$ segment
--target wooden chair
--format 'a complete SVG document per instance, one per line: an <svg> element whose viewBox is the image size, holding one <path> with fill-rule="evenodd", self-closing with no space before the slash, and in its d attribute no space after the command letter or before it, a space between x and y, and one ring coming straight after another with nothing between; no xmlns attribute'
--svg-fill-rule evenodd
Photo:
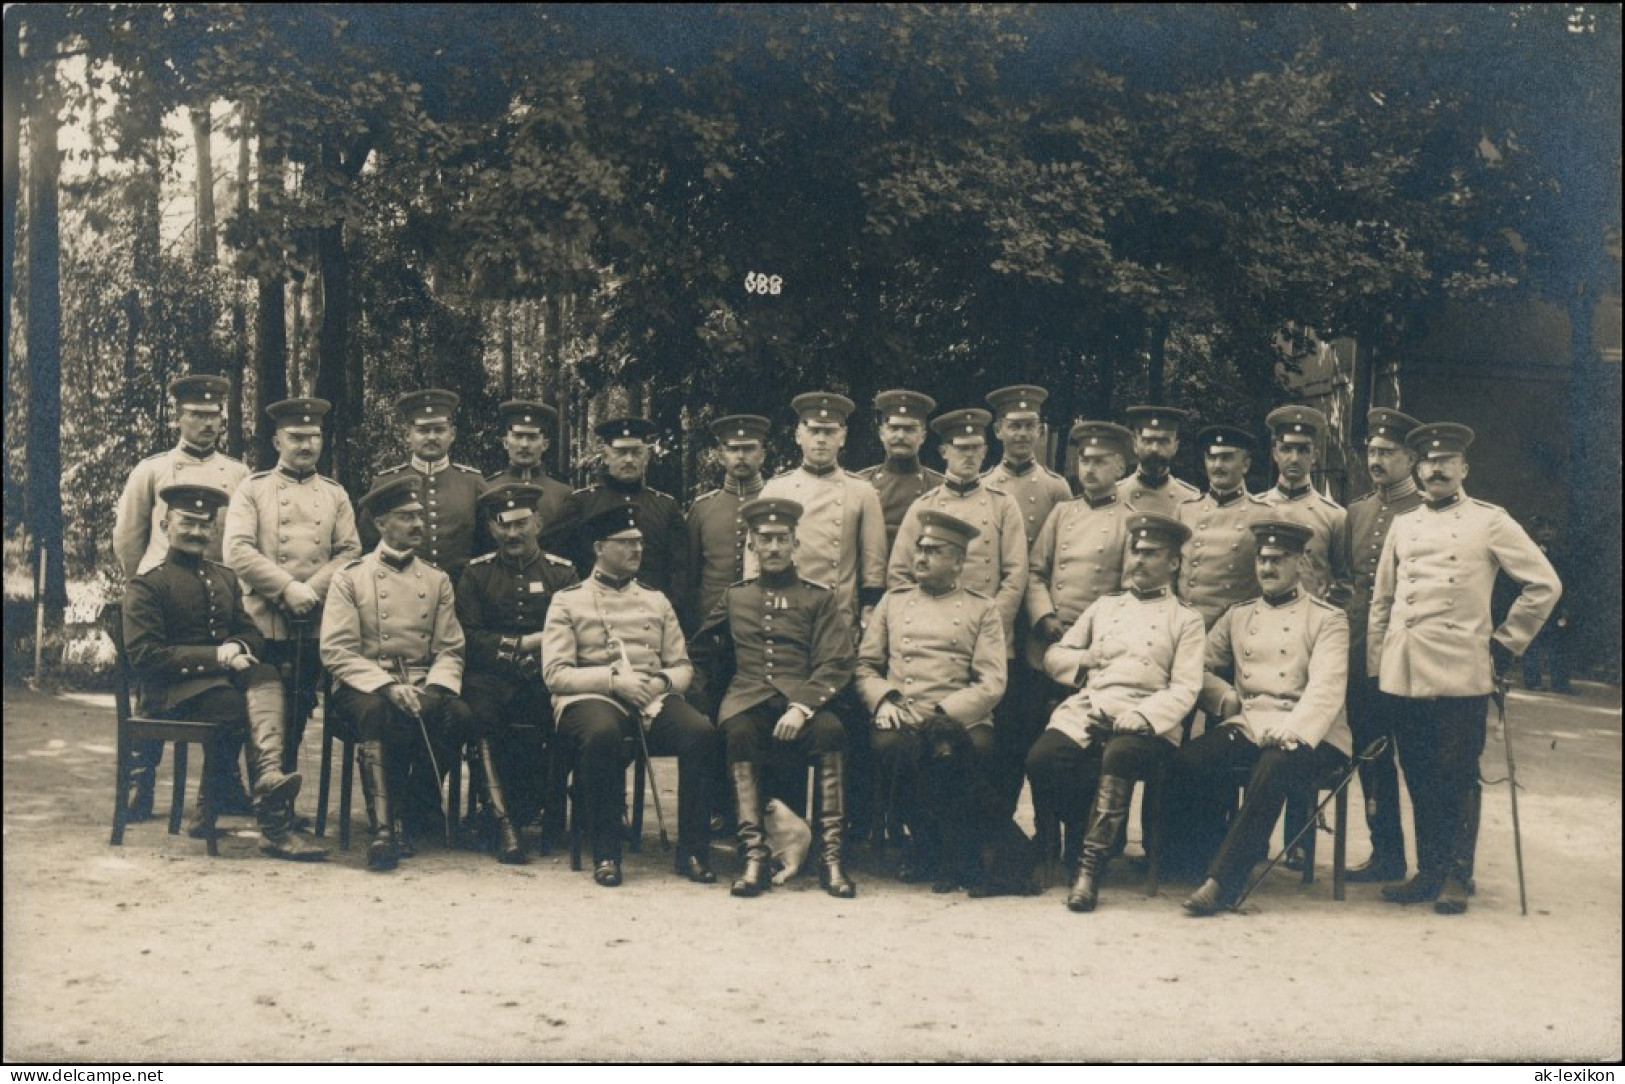
<svg viewBox="0 0 1625 1084"><path fill-rule="evenodd" d="M1163 796L1169 770L1169 761L1165 760L1153 776L1141 784L1141 806L1148 812L1141 822L1147 827L1142 845L1146 861L1145 893L1147 897L1158 897L1160 889L1163 819ZM1069 873L1077 863L1086 826L1074 832L1064 831L1058 814L1052 808L1034 806L1034 847L1038 863L1045 868L1058 861Z"/></svg>
<svg viewBox="0 0 1625 1084"><path fill-rule="evenodd" d="M317 838L325 836L330 795L334 743L341 748L341 762L338 835L340 851L347 851L350 847L353 786L355 776L357 740L354 725L338 711L331 693L331 678L324 678L322 697L322 748L319 773L318 794L314 831ZM459 829L462 785L462 758L460 750L449 771L449 790L447 816L451 819L450 829L454 833Z"/></svg>
<svg viewBox="0 0 1625 1084"><path fill-rule="evenodd" d="M564 758L555 746L550 758L550 774L556 788L552 793L569 795L568 828L570 840L570 869L579 872L583 867L582 858L585 830L580 813L580 795L573 765L563 763ZM646 783L649 767L640 742L633 738L623 740L623 744L631 747L630 766L634 771L633 798L630 829L627 849L634 853L641 853Z"/></svg>
<svg viewBox="0 0 1625 1084"><path fill-rule="evenodd" d="M167 830L172 836L180 833L184 807L189 744L205 744L216 738L227 724L209 721L165 719L133 714L132 691L135 681L124 643L121 605L114 603L103 608L102 622L116 649L114 690L116 711L116 760L114 808L110 845L122 846L128 817L127 805L135 743L142 741L172 742L171 768L172 788ZM218 844L211 820L206 845L207 855L218 856Z"/></svg>
<svg viewBox="0 0 1625 1084"><path fill-rule="evenodd" d="M1337 793L1332 807L1334 811L1333 840L1333 899L1341 903L1346 897L1346 860L1348 817L1348 787L1343 787ZM1326 773L1315 780L1297 800L1315 816L1324 792L1335 789L1342 780L1343 769L1339 768ZM1319 825L1308 829L1303 838L1304 860L1300 883L1308 886L1314 883ZM1245 798L1245 786L1252 772L1248 771L1235 773L1238 811ZM1283 844L1288 841L1300 828L1289 823L1284 826ZM1293 808L1290 801L1284 808Z"/></svg>

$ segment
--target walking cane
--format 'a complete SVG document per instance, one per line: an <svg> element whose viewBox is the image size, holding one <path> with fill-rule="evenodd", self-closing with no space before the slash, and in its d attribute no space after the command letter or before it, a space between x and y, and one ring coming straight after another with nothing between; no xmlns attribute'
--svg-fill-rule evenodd
<svg viewBox="0 0 1625 1084"><path fill-rule="evenodd" d="M1236 900L1228 906L1230 910L1237 911L1254 890L1301 840L1307 832L1315 828L1323 811L1349 784L1358 772L1361 765L1370 763L1383 754L1388 744L1387 736L1379 736L1351 761L1336 784L1305 821L1298 831L1268 863L1263 871L1254 878Z"/></svg>
<svg viewBox="0 0 1625 1084"><path fill-rule="evenodd" d="M452 822L454 811L448 812L448 802L442 780L442 775L421 708L413 715L419 725L421 735L433 769L435 773L444 827L445 842L448 849L452 847ZM397 656L395 662L398 680L404 685L412 685L405 660Z"/></svg>
<svg viewBox="0 0 1625 1084"><path fill-rule="evenodd" d="M1498 677L1495 682L1495 689L1491 696L1497 708L1499 721L1503 734L1508 773L1505 781L1509 783L1520 901L1520 913L1527 917L1526 885L1521 843L1521 829L1518 803L1516 769L1512 740L1507 720L1506 703L1508 685L1505 677Z"/></svg>
<svg viewBox="0 0 1625 1084"><path fill-rule="evenodd" d="M285 728L281 769L285 773L293 771L297 764L298 748L302 739L307 709L306 710L303 664L310 622L305 616L290 617L290 622L294 635L294 655L292 665L292 694L289 698Z"/></svg>
<svg viewBox="0 0 1625 1084"><path fill-rule="evenodd" d="M672 848L663 815L663 811L657 782L655 777L644 726L645 721L652 723L654 717L645 709L639 711L634 721L644 762L644 769L648 774L649 789L653 795L659 833L659 839L662 850L667 852ZM630 661L624 642L616 641L623 663L629 672L633 672ZM660 697L650 704L658 709L664 698Z"/></svg>

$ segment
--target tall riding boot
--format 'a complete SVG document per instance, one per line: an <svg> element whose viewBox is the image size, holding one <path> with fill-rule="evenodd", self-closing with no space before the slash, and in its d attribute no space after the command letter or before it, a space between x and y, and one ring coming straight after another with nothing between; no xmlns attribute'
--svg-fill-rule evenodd
<svg viewBox="0 0 1625 1084"><path fill-rule="evenodd" d="M219 795L221 791L222 781L218 765L224 754L222 750L224 742L217 740L203 744L203 764L196 799L184 830L188 836L195 839L209 839L217 833L216 823L221 811Z"/></svg>
<svg viewBox="0 0 1625 1084"><path fill-rule="evenodd" d="M279 681L250 686L245 693L248 722L247 746L254 785L255 816L262 836L261 851L273 857L301 861L320 860L328 857L329 850L302 837L292 828L292 802L303 781L298 773L282 774L285 725L283 694Z"/></svg>
<svg viewBox="0 0 1625 1084"><path fill-rule="evenodd" d="M734 789L737 833L744 863L740 877L732 883L730 894L737 897L755 897L767 889L771 882L770 853L765 837L763 803L761 798L759 773L756 765L747 760L731 763L730 770Z"/></svg>
<svg viewBox="0 0 1625 1084"><path fill-rule="evenodd" d="M395 869L400 858L390 800L388 774L385 765L383 743L373 740L358 743L357 752L364 797L368 810L369 821L377 826L368 850L368 867L376 872Z"/></svg>
<svg viewBox="0 0 1625 1084"><path fill-rule="evenodd" d="M1066 902L1068 908L1076 912L1089 912L1096 908L1099 884L1109 861L1111 846L1128 814L1134 780L1107 775L1101 777L1097 791L1092 824L1083 840L1077 875Z"/></svg>
<svg viewBox="0 0 1625 1084"><path fill-rule="evenodd" d="M522 844L508 814L493 745L488 738L481 738L477 744L483 770L485 798L497 835L498 861L504 864L524 864L528 861Z"/></svg>
<svg viewBox="0 0 1625 1084"><path fill-rule="evenodd" d="M845 758L842 752L831 752L820 755L818 775L820 791L819 829L821 833L822 855L821 883L827 893L838 898L853 898L856 894L856 886L844 873L841 866L842 854L845 783Z"/></svg>
<svg viewBox="0 0 1625 1084"><path fill-rule="evenodd" d="M154 806L156 769L162 757L164 743L144 740L132 744L128 794L126 798L126 823L138 823L152 818Z"/></svg>

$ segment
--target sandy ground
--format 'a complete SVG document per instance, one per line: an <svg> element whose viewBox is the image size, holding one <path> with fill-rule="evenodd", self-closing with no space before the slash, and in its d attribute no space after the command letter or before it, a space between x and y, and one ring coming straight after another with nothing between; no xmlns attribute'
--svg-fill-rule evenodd
<svg viewBox="0 0 1625 1084"><path fill-rule="evenodd" d="M111 703L6 689L4 700L4 1058L9 1062L491 1060L1421 1060L1610 1061L1621 1058L1621 722L1619 690L1589 685L1580 698L1518 693L1512 699L1531 914L1520 918L1506 788L1486 789L1476 900L1464 919L1381 903L1374 886L1352 886L1346 903L1330 901L1330 837L1321 837L1322 878L1311 888L1277 871L1239 914L1192 921L1180 913L1181 885L1148 900L1132 867L1119 862L1095 915L1070 915L1057 886L1038 898L973 901L891 881L884 863L863 851L854 864L861 895L851 902L827 898L810 875L755 902L729 898L730 855L716 854L725 883L706 888L677 880L651 837L619 890L600 889L557 857L510 869L479 853L427 851L390 876L368 873L360 847L308 867L261 858L245 821L212 861L198 842L167 835L160 821L131 828L122 849L108 846L113 748ZM1500 729L1492 723L1486 773L1503 775ZM302 810L313 806L317 748L309 742ZM1350 864L1365 859L1364 824L1351 833Z"/></svg>

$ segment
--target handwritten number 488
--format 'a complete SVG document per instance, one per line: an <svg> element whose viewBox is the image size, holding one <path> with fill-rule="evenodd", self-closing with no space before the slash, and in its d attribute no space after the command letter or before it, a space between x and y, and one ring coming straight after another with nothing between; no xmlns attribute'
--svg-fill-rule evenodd
<svg viewBox="0 0 1625 1084"><path fill-rule="evenodd" d="M745 288L747 293L754 293L766 295L770 294L776 296L782 294L783 280L781 276L775 275L770 276L752 271L745 276Z"/></svg>

